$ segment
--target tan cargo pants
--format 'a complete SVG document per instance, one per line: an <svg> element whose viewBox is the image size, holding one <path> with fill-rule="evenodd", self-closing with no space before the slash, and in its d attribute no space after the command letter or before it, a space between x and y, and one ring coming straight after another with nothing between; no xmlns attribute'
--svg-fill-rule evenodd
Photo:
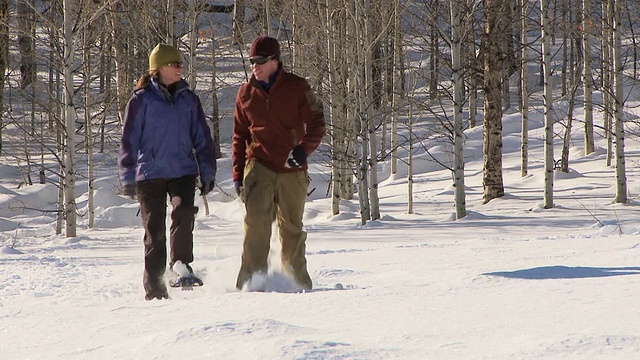
<svg viewBox="0 0 640 360"><path fill-rule="evenodd" d="M245 189L241 195L246 211L244 223L245 233L241 268L237 279L236 288L241 289L246 282L250 280L253 273L258 272L267 272L272 223L277 220L282 250L281 255L283 269L291 274L299 285L305 289L311 289L312 284L306 268L305 243L307 235L303 228L302 221L309 182L306 170L289 173L276 173L255 161L249 161L245 167L243 184Z"/></svg>

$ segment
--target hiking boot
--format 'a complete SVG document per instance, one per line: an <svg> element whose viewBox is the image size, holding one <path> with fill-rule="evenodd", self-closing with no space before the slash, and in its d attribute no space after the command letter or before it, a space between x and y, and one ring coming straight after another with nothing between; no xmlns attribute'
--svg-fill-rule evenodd
<svg viewBox="0 0 640 360"><path fill-rule="evenodd" d="M312 280L311 280L306 267L306 264L295 267L291 264L284 262L282 266L283 270L291 276L292 276L298 286L303 290L312 290Z"/></svg>
<svg viewBox="0 0 640 360"><path fill-rule="evenodd" d="M265 274L267 273L267 269L266 268L262 268L258 270L254 271L249 270L246 266L242 265L238 275L236 284L236 288L241 291L243 290L244 286L250 283L254 274L257 273L261 273Z"/></svg>
<svg viewBox="0 0 640 360"><path fill-rule="evenodd" d="M169 297L166 285L165 286L164 281L160 280L158 283L151 287L147 289L145 289L146 291L145 300L149 301L150 300L156 299L160 300L164 299L168 299Z"/></svg>
<svg viewBox="0 0 640 360"><path fill-rule="evenodd" d="M194 274L192 267L188 264L179 260L174 263L173 262L170 266L171 271L181 277L192 277Z"/></svg>

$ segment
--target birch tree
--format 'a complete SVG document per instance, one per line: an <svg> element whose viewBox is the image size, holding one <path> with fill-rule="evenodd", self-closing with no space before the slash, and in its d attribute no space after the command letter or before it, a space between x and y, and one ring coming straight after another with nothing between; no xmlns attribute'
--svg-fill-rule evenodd
<svg viewBox="0 0 640 360"><path fill-rule="evenodd" d="M615 89L614 97L615 105L615 158L616 180L616 190L615 203L627 203L627 184L624 145L625 147L625 135L623 111L624 107L624 99L623 76L624 64L622 52L622 32L621 13L623 9L622 0L608 0L612 2L613 16L613 67L614 71L613 73Z"/></svg>
<svg viewBox="0 0 640 360"><path fill-rule="evenodd" d="M521 22L521 38L520 42L521 50L521 63L520 67L521 73L520 77L521 82L520 89L521 94L520 99L520 108L522 116L521 129L521 176L523 177L527 175L528 171L528 141L529 119L529 108L528 75L528 50L528 23L527 19L529 11L529 0L520 0L520 4L521 14L520 18Z"/></svg>
<svg viewBox="0 0 640 360"><path fill-rule="evenodd" d="M233 25L233 38L235 44L245 44L244 38L245 18L245 0L234 0Z"/></svg>
<svg viewBox="0 0 640 360"><path fill-rule="evenodd" d="M594 138L593 110L592 91L593 86L592 71L592 57L591 53L592 49L591 40L592 35L591 6L591 0L583 0L583 4L582 12L583 16L582 21L582 33L583 39L582 43L583 49L583 81L584 113L584 147L585 155L592 153L595 147Z"/></svg>
<svg viewBox="0 0 640 360"><path fill-rule="evenodd" d="M35 47L35 11L32 4L27 0L17 0L18 35L18 39L21 65L20 66L21 80L20 85L21 89L25 89L35 81L37 73Z"/></svg>
<svg viewBox="0 0 640 360"><path fill-rule="evenodd" d="M485 55L484 62L484 113L483 172L483 202L486 203L493 199L504 196L504 189L502 173L502 100L501 93L502 65L502 45L506 29L510 20L504 15L508 13L508 0L486 0L485 13L486 18L484 40Z"/></svg>
<svg viewBox="0 0 640 360"><path fill-rule="evenodd" d="M612 128L614 112L613 105L613 87L612 80L613 76L612 57L612 16L613 10L612 8L613 0L602 0L602 21L601 25L602 29L601 44L602 60L601 64L602 82L603 106L603 127L607 145L606 166L611 166L613 155L612 141L613 137L613 133Z"/></svg>
<svg viewBox="0 0 640 360"><path fill-rule="evenodd" d="M0 155L3 155L3 145L4 141L3 130L5 126L4 115L4 103L5 81L5 75L9 62L9 53L8 49L9 43L9 0L0 0Z"/></svg>
<svg viewBox="0 0 640 360"><path fill-rule="evenodd" d="M462 23L461 18L460 5L457 0L452 0L450 4L451 22L451 48L452 70L453 94L453 116L454 124L453 128L454 146L454 164L453 173L454 197L456 213L456 219L460 219L466 216L465 184L464 179L464 140L462 110L463 110L463 84L461 72L461 37Z"/></svg>
<svg viewBox="0 0 640 360"><path fill-rule="evenodd" d="M554 133L553 131L554 121L552 110L553 100L552 94L551 63L551 39L549 19L549 0L540 0L541 12L541 33L542 47L543 81L544 133L544 196L543 207L546 209L553 208L553 192L554 170L553 137Z"/></svg>
<svg viewBox="0 0 640 360"><path fill-rule="evenodd" d="M369 175L369 199L371 206L371 219L376 220L380 219L380 211L378 191L378 185L377 168L378 163L377 158L378 154L377 147L376 124L374 116L374 84L372 70L372 49L375 41L371 33L371 5L370 0L363 0L362 6L364 29L363 38L365 46L362 46L364 59L364 77L365 83L364 89L365 93L363 107L365 117L367 124L369 151L368 161Z"/></svg>
<svg viewBox="0 0 640 360"><path fill-rule="evenodd" d="M74 60L73 25L75 20L72 16L73 12L73 0L63 0L63 6L64 22L63 20L64 38L63 74L64 82L64 86L63 90L64 96L64 116L66 127L66 142L64 158L65 158L64 177L64 213L66 237L77 237L76 213L77 207L75 194L76 172L76 167L75 146L76 142L75 131L75 124L76 116L74 102L73 66Z"/></svg>

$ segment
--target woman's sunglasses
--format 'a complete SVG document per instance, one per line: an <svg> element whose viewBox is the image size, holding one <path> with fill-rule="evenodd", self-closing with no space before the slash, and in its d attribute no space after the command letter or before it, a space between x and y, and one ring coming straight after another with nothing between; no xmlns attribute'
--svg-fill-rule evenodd
<svg viewBox="0 0 640 360"><path fill-rule="evenodd" d="M181 62L172 62L165 65L171 67L176 68L183 68L183 63Z"/></svg>
<svg viewBox="0 0 640 360"><path fill-rule="evenodd" d="M249 60L252 66L253 65L257 64L260 65L265 64L265 63L273 58L273 55L266 57L260 57L250 58Z"/></svg>

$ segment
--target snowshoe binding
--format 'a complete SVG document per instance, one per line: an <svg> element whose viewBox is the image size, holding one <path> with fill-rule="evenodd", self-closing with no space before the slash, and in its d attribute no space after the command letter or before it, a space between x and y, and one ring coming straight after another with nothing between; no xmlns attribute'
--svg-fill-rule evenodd
<svg viewBox="0 0 640 360"><path fill-rule="evenodd" d="M182 263L181 261L177 261L171 266L171 270L175 273L177 277L169 281L169 285L174 288L180 288L183 290L191 290L195 287L203 286L203 281L198 277L194 273L190 265Z"/></svg>

